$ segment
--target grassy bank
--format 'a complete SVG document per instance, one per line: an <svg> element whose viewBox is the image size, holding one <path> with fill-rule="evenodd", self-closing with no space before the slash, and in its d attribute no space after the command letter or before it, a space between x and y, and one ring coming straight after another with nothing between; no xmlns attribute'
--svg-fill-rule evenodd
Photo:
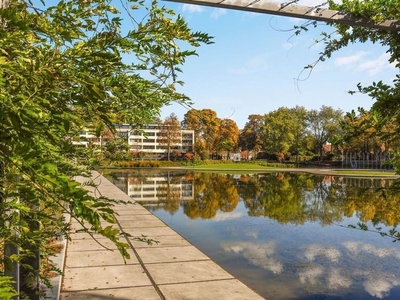
<svg viewBox="0 0 400 300"><path fill-rule="evenodd" d="M265 166L256 164L244 163L227 163L225 164L215 164L197 165L191 166L192 168L199 169L209 169L230 170L249 170L249 169L253 170L257 170L274 169L282 168L283 167L271 166Z"/></svg>
<svg viewBox="0 0 400 300"><path fill-rule="evenodd" d="M173 161L137 161L131 160L133 161L119 161L109 162L100 167L107 169L118 169L122 170L143 169L156 169L163 168L186 169L195 170L201 172L247 173L251 172L251 173L275 171L291 171L295 170L299 172L306 172L320 174L327 174L340 176L379 177L390 177L397 176L395 171L381 170L370 170L360 169L344 170L332 168L323 169L316 167L308 167L310 168L298 167L293 164L269 163L265 161L235 162L229 161L215 161L211 160L191 162Z"/></svg>
<svg viewBox="0 0 400 300"><path fill-rule="evenodd" d="M362 176L360 175L379 176L395 176L397 172L393 171L383 170L367 170L360 169L356 170L334 170L334 173L340 175L355 175Z"/></svg>

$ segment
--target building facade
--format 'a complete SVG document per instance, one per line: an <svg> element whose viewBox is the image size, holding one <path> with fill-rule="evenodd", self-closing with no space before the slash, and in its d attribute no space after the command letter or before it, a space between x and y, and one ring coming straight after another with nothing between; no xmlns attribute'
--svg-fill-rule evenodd
<svg viewBox="0 0 400 300"><path fill-rule="evenodd" d="M131 152L143 152L161 155L166 153L168 149L165 143L166 138L165 135L165 125L152 124L139 128L133 128L127 124L116 124L115 128L117 136L126 139L129 145ZM170 146L170 152L175 150L184 153L193 152L194 144L194 130L182 130L180 127L175 129L176 130L174 139ZM95 145L105 145L111 138L103 136L98 138L88 131L85 131L80 134L81 141L74 144L86 146L89 142Z"/></svg>

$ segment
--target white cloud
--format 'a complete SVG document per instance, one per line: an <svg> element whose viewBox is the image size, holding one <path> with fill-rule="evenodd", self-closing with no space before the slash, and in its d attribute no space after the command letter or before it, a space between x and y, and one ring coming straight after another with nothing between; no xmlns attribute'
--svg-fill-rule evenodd
<svg viewBox="0 0 400 300"><path fill-rule="evenodd" d="M325 285L331 290L339 290L348 288L352 285L352 280L340 274L339 269L333 268L328 272L324 271L324 266L312 266L312 267L305 269L301 272L298 273L300 281L303 285L315 285L313 286Z"/></svg>
<svg viewBox="0 0 400 300"><path fill-rule="evenodd" d="M282 273L283 269L283 265L278 261L275 258L276 247L275 242L271 242L264 244L257 244L246 242L239 242L237 243L226 243L221 245L225 251L230 252L241 253L250 263L254 265L268 270L277 275Z"/></svg>
<svg viewBox="0 0 400 300"><path fill-rule="evenodd" d="M261 55L257 55L251 58L245 62L243 66L235 68L230 69L228 73L239 75L243 75L255 73L261 70L263 70L267 68L267 60L268 56L267 54L263 54Z"/></svg>
<svg viewBox="0 0 400 300"><path fill-rule="evenodd" d="M203 7L199 5L185 4L183 4L182 7L182 12L187 12L192 13L201 12L203 11Z"/></svg>
<svg viewBox="0 0 400 300"><path fill-rule="evenodd" d="M308 284L315 285L319 282L318 277L320 277L324 273L322 268L320 267L314 267L298 273L298 275L302 284Z"/></svg>
<svg viewBox="0 0 400 300"><path fill-rule="evenodd" d="M338 250L334 248L330 248L317 245L310 245L306 248L304 256L310 261L314 261L316 257L324 257L328 259L333 262L338 262L341 255L339 251Z"/></svg>
<svg viewBox="0 0 400 300"><path fill-rule="evenodd" d="M216 8L215 8L212 13L211 16L213 19L217 19L221 16L226 14L227 13L226 9Z"/></svg>
<svg viewBox="0 0 400 300"><path fill-rule="evenodd" d="M351 56L345 56L335 59L335 64L338 66L344 66L356 63L360 61L364 56L368 54L367 52L361 51Z"/></svg>
<svg viewBox="0 0 400 300"><path fill-rule="evenodd" d="M289 50L293 48L294 46L294 44L289 42L287 42L283 44L282 47L284 50Z"/></svg>
<svg viewBox="0 0 400 300"><path fill-rule="evenodd" d="M400 283L398 280L394 279L390 279L386 278L386 280L382 278L370 278L363 284L364 286L366 291L373 296L374 296L381 299L387 297L389 294L391 289L396 286Z"/></svg>
<svg viewBox="0 0 400 300"><path fill-rule="evenodd" d="M385 53L381 55L376 59L363 62L359 67L359 70L364 71L368 71L369 75L372 76L376 74L381 73L384 69L393 67L393 65L389 64L388 60L390 56L388 53Z"/></svg>
<svg viewBox="0 0 400 300"><path fill-rule="evenodd" d="M366 278L363 284L366 291L373 296L379 298L385 298L390 294L390 290L400 284L400 280L397 274L392 274L387 270L381 270L377 268L373 270L365 269L356 270L354 274L356 277ZM387 247L380 247L375 245L359 242L350 241L343 244L347 250L348 250L352 257L357 257L361 255L369 254L375 256L372 261L379 261L386 258L390 260L395 259L400 259L400 251ZM391 262L395 265L399 264L396 260Z"/></svg>
<svg viewBox="0 0 400 300"><path fill-rule="evenodd" d="M228 220L235 219L243 217L243 213L239 212L232 212L228 213L220 212L222 213L218 213L215 217L210 220L212 221L216 221L216 222Z"/></svg>
<svg viewBox="0 0 400 300"><path fill-rule="evenodd" d="M384 71L386 69L391 69L395 68L395 64L388 62L390 55L386 53L381 54L378 58L374 59L368 59L364 58L370 53L364 51L360 51L355 54L349 56L345 56L335 59L335 64L340 67L344 67L346 66L358 71L361 71L368 74L369 76L373 76Z"/></svg>
<svg viewBox="0 0 400 300"><path fill-rule="evenodd" d="M352 280L340 274L339 270L337 269L332 269L329 275L327 280L328 282L328 286L330 289L334 289L337 290L350 287L352 283Z"/></svg>
<svg viewBox="0 0 400 300"><path fill-rule="evenodd" d="M357 242L345 242L344 245L346 249L352 253L352 255L356 255L360 253L368 253L373 255L377 257L377 258L392 257L390 256L400 259L400 251L392 249L393 248L387 248L379 247L375 245Z"/></svg>
<svg viewBox="0 0 400 300"><path fill-rule="evenodd" d="M245 235L253 238L256 239L258 238L258 232L257 232L254 230L248 230L244 232Z"/></svg>

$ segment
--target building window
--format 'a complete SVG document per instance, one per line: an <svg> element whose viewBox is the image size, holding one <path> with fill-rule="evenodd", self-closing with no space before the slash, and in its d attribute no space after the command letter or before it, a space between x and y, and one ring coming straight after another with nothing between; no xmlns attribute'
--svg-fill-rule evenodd
<svg viewBox="0 0 400 300"><path fill-rule="evenodd" d="M155 139L143 139L143 143L154 143L155 141Z"/></svg>
<svg viewBox="0 0 400 300"><path fill-rule="evenodd" d="M143 193L142 198L154 198L155 197L154 194L144 194Z"/></svg>
<svg viewBox="0 0 400 300"><path fill-rule="evenodd" d="M125 129L130 129L130 125L124 124L118 124L113 126L118 130L124 129L127 130Z"/></svg>
<svg viewBox="0 0 400 300"><path fill-rule="evenodd" d="M150 149L154 150L155 148L155 146L151 145L145 145L144 144L143 149L150 150Z"/></svg>
<svg viewBox="0 0 400 300"><path fill-rule="evenodd" d="M131 135L138 136L142 136L142 132L138 130L133 130L132 132L131 130Z"/></svg>
<svg viewBox="0 0 400 300"><path fill-rule="evenodd" d="M143 191L154 191L155 189L155 187L143 187Z"/></svg>
<svg viewBox="0 0 400 300"><path fill-rule="evenodd" d="M140 143L143 141L141 139L137 139L131 138L130 141L131 143L135 142L136 143Z"/></svg>

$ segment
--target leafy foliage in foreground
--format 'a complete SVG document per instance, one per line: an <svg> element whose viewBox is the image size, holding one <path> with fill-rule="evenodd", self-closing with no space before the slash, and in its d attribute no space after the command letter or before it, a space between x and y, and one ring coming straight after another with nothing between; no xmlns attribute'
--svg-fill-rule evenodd
<svg viewBox="0 0 400 300"><path fill-rule="evenodd" d="M29 266L29 259L38 251L45 251L42 244L55 236L68 234L68 226L63 215L69 214L80 222L84 227L111 239L125 258L129 257L126 249L127 245L120 240L118 231L101 225L101 219L113 223L113 205L118 202L101 196L96 198L74 180L75 175L90 176L90 166L76 166L79 157L86 157L89 163L93 161L91 152L73 147L73 141L85 127L100 128L121 121L132 124L143 124L151 120L159 111L162 106L172 101L185 102L189 100L186 96L177 92L175 86L180 83L176 77L187 56L196 54L193 49L201 44L211 42L208 35L190 30L184 20L169 10L158 7L157 1L152 1L147 8L142 1L129 1L133 8L126 7L121 3L121 12L105 0L82 1L78 0L42 3L20 0L14 0L0 8L0 171L0 223L0 243L13 245L21 251L19 255L0 258L0 263L6 270L15 262L20 263L34 279L37 272ZM12 293L2 287L9 282L6 277L0 277L2 281L0 299L8 299ZM128 31L122 26L124 17L131 27ZM183 45L188 46L189 50L180 50ZM90 181L87 185L96 188Z"/></svg>
<svg viewBox="0 0 400 300"><path fill-rule="evenodd" d="M400 76L398 73L391 83L384 83L383 81L373 82L368 86L362 86L360 82L356 88L358 92L368 95L375 101L373 105L370 113L372 117L372 124L369 128L374 130L378 129L383 133L379 136L385 143L385 147L398 145L400 129L400 102L399 98L400 90ZM365 43L369 42L379 44L384 48L389 55L388 62L394 64L398 70L400 66L400 37L397 31L393 31L381 29L375 29L364 27L339 24L331 24L336 30L332 33L322 32L322 40L325 44L319 58L316 63L323 61L329 58L335 53L348 46L355 43ZM345 13L350 13L356 16L371 19L373 22L378 23L389 20L395 23L399 21L400 0L393 0L389 1L381 0L344 0L339 2L331 0L328 0L329 8ZM391 162L398 174L400 169L400 153L398 149L394 149L395 155ZM400 238L395 226L390 233L384 233L375 227L375 230L384 236L390 236L395 240ZM364 223L359 223L355 228L363 230L370 230ZM316 64L305 67L311 70ZM348 93L355 93L355 91L351 91ZM360 126L354 128L359 130ZM300 30L307 30L305 27ZM365 125L365 121L360 124ZM385 129L390 128L390 132Z"/></svg>

